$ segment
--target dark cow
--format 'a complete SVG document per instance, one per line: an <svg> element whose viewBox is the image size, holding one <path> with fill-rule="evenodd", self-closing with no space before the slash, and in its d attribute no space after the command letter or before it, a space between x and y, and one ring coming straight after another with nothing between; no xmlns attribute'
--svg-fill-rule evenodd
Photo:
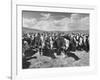
<svg viewBox="0 0 100 80"><path fill-rule="evenodd" d="M65 45L65 41L63 37L59 37L54 41L53 46L55 48L56 48L57 55L61 55L61 51L62 49Z"/></svg>
<svg viewBox="0 0 100 80"><path fill-rule="evenodd" d="M30 48L26 50L25 49L24 56L22 56L22 60L23 68L24 69L28 68L30 66L30 62L27 61L34 58L34 59L38 58L34 56L33 58L33 55L37 53L37 50L32 48Z"/></svg>
<svg viewBox="0 0 100 80"><path fill-rule="evenodd" d="M54 50L49 48L46 46L43 48L43 56L47 56L52 58L55 59L56 58L54 54L55 51Z"/></svg>
<svg viewBox="0 0 100 80"><path fill-rule="evenodd" d="M58 54L56 55L61 55L61 52L64 52L66 56L67 55L69 57L73 57L75 60L79 60L80 58L78 56L71 52L71 51L75 51L75 44L73 44L74 42L71 43L71 41L69 47L67 50L62 47L65 46L65 41L63 37L61 37L59 38L55 41L54 46L56 49L54 51Z"/></svg>

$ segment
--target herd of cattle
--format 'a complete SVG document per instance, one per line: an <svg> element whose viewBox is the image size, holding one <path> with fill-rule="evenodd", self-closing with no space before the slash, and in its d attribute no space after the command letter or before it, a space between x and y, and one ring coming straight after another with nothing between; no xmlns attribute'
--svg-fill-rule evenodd
<svg viewBox="0 0 100 80"><path fill-rule="evenodd" d="M72 52L79 51L84 51L89 52L89 34L85 33L74 32L70 33L62 32L35 32L31 33L31 32L29 33L23 33L22 36L22 63L23 69L25 69L29 67L30 63L27 61L34 58L35 60L37 57L38 56L33 56L37 53L39 53L40 56L47 56L53 59L56 59L58 55L59 56L64 55L65 58L65 56L74 58L75 60L79 60L80 58Z"/></svg>

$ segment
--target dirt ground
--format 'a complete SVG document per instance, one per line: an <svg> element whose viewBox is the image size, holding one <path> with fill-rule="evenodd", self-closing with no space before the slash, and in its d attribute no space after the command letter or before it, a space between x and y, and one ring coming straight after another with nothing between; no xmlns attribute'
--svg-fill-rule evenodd
<svg viewBox="0 0 100 80"><path fill-rule="evenodd" d="M27 62L30 62L31 64L29 68L46 68L59 67L73 67L78 66L76 67L81 66L89 66L89 53L87 53L84 51L75 51L77 52L72 52L75 53L80 59L77 61L75 61L74 58L70 57L66 57L64 58L60 57L55 59L51 59L50 57L42 56L37 55L38 58L36 59L32 59Z"/></svg>

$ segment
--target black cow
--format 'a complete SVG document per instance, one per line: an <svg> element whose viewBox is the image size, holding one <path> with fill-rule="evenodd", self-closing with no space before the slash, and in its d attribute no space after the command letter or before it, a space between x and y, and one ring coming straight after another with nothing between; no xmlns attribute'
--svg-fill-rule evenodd
<svg viewBox="0 0 100 80"><path fill-rule="evenodd" d="M34 58L35 59L38 57L33 56L35 57L32 57L36 52L37 54L37 50L32 49L34 48L30 48L26 50L25 49L24 56L22 56L22 60L23 68L24 69L28 68L30 66L30 62L27 61Z"/></svg>
<svg viewBox="0 0 100 80"><path fill-rule="evenodd" d="M52 58L55 59L56 58L54 54L55 51L54 50L49 48L45 46L42 51L43 51L43 56L47 56Z"/></svg>
<svg viewBox="0 0 100 80"><path fill-rule="evenodd" d="M65 41L63 37L59 37L54 41L53 46L55 48L56 48L57 55L61 55L61 51L62 49L65 45Z"/></svg>

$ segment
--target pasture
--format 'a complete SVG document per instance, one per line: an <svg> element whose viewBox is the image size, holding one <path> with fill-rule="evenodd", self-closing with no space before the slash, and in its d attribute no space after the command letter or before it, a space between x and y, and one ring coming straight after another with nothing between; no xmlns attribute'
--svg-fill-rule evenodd
<svg viewBox="0 0 100 80"><path fill-rule="evenodd" d="M89 66L89 53L87 53L84 51L75 51L77 52L73 52L81 59L77 61L73 60L75 59L71 57L66 57L64 58L60 57L55 59L51 59L50 57L43 56L39 56L37 52L37 55L36 53L37 59L32 59L27 62L30 62L31 63L29 67L30 68L46 68L59 67L74 67L85 66Z"/></svg>

